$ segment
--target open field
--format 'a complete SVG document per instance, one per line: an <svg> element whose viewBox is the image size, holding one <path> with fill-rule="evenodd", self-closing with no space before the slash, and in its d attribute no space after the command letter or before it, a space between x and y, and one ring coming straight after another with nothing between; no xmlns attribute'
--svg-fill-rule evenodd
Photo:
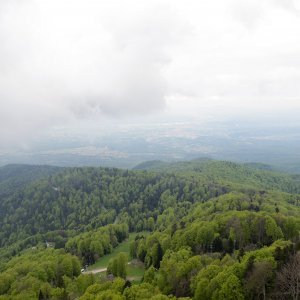
<svg viewBox="0 0 300 300"><path fill-rule="evenodd" d="M137 233L130 233L128 239L121 243L115 248L113 250L111 253L106 255L102 257L94 264L88 267L88 271L93 271L91 270L98 269L107 268L109 261L109 260L113 258L121 252L127 253L129 262L131 260L130 255L130 244L135 238L136 237ZM150 233L146 232L141 232L137 234L139 234L147 235Z"/></svg>
<svg viewBox="0 0 300 300"><path fill-rule="evenodd" d="M130 262L127 267L127 279L131 281L133 283L139 283L141 280L143 276L145 271L143 263L137 260L134 260Z"/></svg>
<svg viewBox="0 0 300 300"><path fill-rule="evenodd" d="M109 261L117 255L122 252L127 254L129 262L127 268L127 276L130 281L136 282L140 281L144 273L144 268L143 263L137 260L131 260L130 253L130 244L136 237L137 233L130 233L128 239L121 243L115 248L113 249L112 253L109 254L102 257L94 264L88 267L86 274L91 273L101 273L105 274ZM138 234L148 235L148 232L142 232Z"/></svg>

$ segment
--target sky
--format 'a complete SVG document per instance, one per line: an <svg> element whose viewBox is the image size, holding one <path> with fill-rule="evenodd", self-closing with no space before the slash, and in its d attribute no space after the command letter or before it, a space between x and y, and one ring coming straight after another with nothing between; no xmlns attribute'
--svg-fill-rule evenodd
<svg viewBox="0 0 300 300"><path fill-rule="evenodd" d="M287 119L297 118L300 106L300 2L292 0L213 0L209 1L187 0L126 0L95 1L89 0L0 0L0 148L8 146L14 147L29 140L32 136L47 134L56 128L78 128L88 124L120 124L128 122L156 122L163 120L191 119L208 120L241 116L254 119L259 116L268 116L276 122L275 116L284 114Z"/></svg>

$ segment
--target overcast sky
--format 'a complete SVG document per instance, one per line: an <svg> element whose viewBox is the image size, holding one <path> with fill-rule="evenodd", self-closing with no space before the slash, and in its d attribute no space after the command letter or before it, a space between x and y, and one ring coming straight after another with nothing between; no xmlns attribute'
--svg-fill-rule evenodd
<svg viewBox="0 0 300 300"><path fill-rule="evenodd" d="M0 0L0 139L3 144L26 138L44 130L48 132L54 127L87 122L124 122L141 116L146 119L176 117L216 118L227 116L288 113L300 111L300 1L286 0L213 0L209 1L189 0L126 0L95 1L87 0Z"/></svg>

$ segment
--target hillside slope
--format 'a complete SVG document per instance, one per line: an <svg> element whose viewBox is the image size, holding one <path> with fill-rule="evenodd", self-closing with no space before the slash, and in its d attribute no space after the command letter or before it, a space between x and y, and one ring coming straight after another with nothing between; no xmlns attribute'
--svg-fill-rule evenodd
<svg viewBox="0 0 300 300"><path fill-rule="evenodd" d="M40 179L56 174L62 170L63 168L53 166L39 165L30 165L16 164L7 165L0 168L0 196L7 195L11 194L14 191L18 189L23 187L29 183L34 181Z"/></svg>
<svg viewBox="0 0 300 300"><path fill-rule="evenodd" d="M81 168L53 169L48 176L21 184L17 188L7 185L9 193L1 195L0 208L0 299L118 299L122 300L141 299L176 299L182 297L197 299L260 299L263 292L269 300L291 294L280 287L286 280L285 270L289 268L289 262L297 262L297 252L300 247L300 193L299 176L286 174L225 161L214 161L205 159L171 164L147 163L141 166L152 170L125 170L106 168ZM132 286L123 279L116 279L109 284L93 275L79 275L79 265L93 264L125 240L130 232L140 232L144 230L152 233L148 236L139 233L130 244L130 252L132 257L142 261L147 269L141 284ZM20 173L20 178L34 178L34 167L28 167L28 177L25 171ZM6 174L13 182L18 173L12 169ZM110 271L117 270L119 262L117 257ZM41 262L48 257L51 265ZM30 265L35 258L38 263ZM54 247L62 250L45 249Z"/></svg>

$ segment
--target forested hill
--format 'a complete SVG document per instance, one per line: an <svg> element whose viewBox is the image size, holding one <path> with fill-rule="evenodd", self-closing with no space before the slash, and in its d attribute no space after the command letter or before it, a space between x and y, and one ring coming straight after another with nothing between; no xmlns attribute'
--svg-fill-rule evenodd
<svg viewBox="0 0 300 300"><path fill-rule="evenodd" d="M273 171L271 166L260 164L242 164L226 161L218 161L206 158L183 162L169 163L158 161L150 161L138 165L133 169L138 170L144 170L162 173L184 173L186 174L204 177L212 181L231 184L233 183L251 187L267 189L275 189L292 193L300 193L300 175L284 173Z"/></svg>
<svg viewBox="0 0 300 300"><path fill-rule="evenodd" d="M229 162L204 159L193 161L168 164L157 162L143 164L137 168L150 170L124 170L109 168L71 168L61 169L53 167L9 166L0 171L0 182L5 182L5 192L1 192L4 186L0 184L0 272L0 299L154 299L166 299L182 297L197 299L258 299L262 296L274 299L280 294L280 284L284 284L284 272L290 262L297 263L298 256L300 221L300 176L286 174ZM131 246L131 256L144 263L146 270L142 284L131 286L123 280L108 283L96 277L80 274L80 265L92 264L127 238L128 232L147 231L151 233L147 238L139 234ZM51 242L57 250L45 249L45 241ZM19 182L19 184L6 184L10 182ZM35 264L29 265L35 259Z"/></svg>
<svg viewBox="0 0 300 300"><path fill-rule="evenodd" d="M2 199L0 203L1 226L2 230L0 234L2 246L25 238L34 234L57 230L83 230L100 226L115 222L116 219L126 219L131 230L146 230L145 219L151 217L156 218L167 207L163 202L172 201L188 205L200 201L205 201L211 198L234 190L255 189L279 190L295 194L300 190L300 182L292 176L284 174L258 170L229 162L205 161L188 162L173 164L167 167L167 172L160 170L160 172L133 171L103 168L73 168L67 169L60 173L32 183L16 192L14 187L11 195ZM17 167L20 176L15 175L11 170L11 178L27 180L48 172L57 173L57 168L26 167ZM38 174L33 175L35 168Z"/></svg>
<svg viewBox="0 0 300 300"><path fill-rule="evenodd" d="M14 190L18 189L35 180L47 177L50 175L54 175L62 170L62 168L53 166L39 165L31 165L15 164L11 164L1 167L0 168L0 196L6 194L11 194Z"/></svg>

